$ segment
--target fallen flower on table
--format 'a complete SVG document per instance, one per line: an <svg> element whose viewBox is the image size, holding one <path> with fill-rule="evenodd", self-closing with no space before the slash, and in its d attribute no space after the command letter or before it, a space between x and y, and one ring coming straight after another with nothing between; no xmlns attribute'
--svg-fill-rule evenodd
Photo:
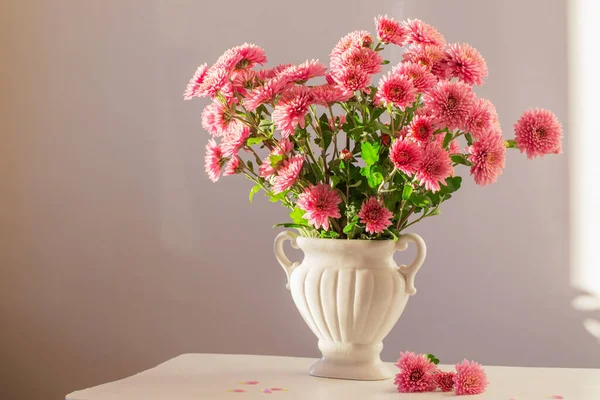
<svg viewBox="0 0 600 400"><path fill-rule="evenodd" d="M267 394L272 394L272 393L271 389L267 388L263 389L261 389L261 392Z"/></svg>
<svg viewBox="0 0 600 400"><path fill-rule="evenodd" d="M242 393L247 391L243 389L242 389L229 389L225 392L229 392Z"/></svg>
<svg viewBox="0 0 600 400"><path fill-rule="evenodd" d="M271 391L288 391L287 389L281 388L275 387L277 388L271 388Z"/></svg>
<svg viewBox="0 0 600 400"><path fill-rule="evenodd" d="M259 381L251 380L247 381L242 381L238 382L241 384L250 385L255 385L259 383Z"/></svg>
<svg viewBox="0 0 600 400"><path fill-rule="evenodd" d="M464 360L463 362L455 365L456 372L446 372L437 368L439 361L436 357L430 354L418 354L411 352L403 352L395 365L402 371L396 375L394 382L399 392L403 393L426 392L434 391L438 388L444 392L450 392L454 390L457 395L462 395L479 394L484 392L488 384L487 377L481 365L473 361ZM562 396L558 397L553 396L552 399L562 399Z"/></svg>

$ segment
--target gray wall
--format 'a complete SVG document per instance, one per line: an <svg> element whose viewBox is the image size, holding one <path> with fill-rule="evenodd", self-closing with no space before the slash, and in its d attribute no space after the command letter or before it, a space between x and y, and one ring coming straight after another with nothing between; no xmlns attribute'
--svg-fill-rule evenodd
<svg viewBox="0 0 600 400"><path fill-rule="evenodd" d="M488 61L491 77L479 93L495 101L507 135L521 112L530 105L551 108L566 123L566 47L565 6L562 0L458 1L447 2L350 0L333 2L235 1L35 1L7 0L0 5L2 144L0 148L0 355L0 399L58 399L70 391L125 376L184 352L246 353L317 357L316 341L297 312L285 287L285 278L272 254L273 224L286 220L286 211L258 196L253 206L247 201L250 183L237 176L212 185L203 172L203 149L208 136L199 125L203 101L183 102L181 94L196 64L213 61L228 47L248 41L265 47L272 63L299 62L311 57L326 60L331 48L344 33L361 27L373 31L373 15L416 16L439 27L449 41L467 41L479 49ZM505 173L497 184L483 190L470 182L443 210L443 214L414 228L426 240L430 254L417 278L418 295L411 299L402 318L385 342L384 359L393 360L401 350L431 352L449 364L467 356L486 364L539 366L600 367L600 346L582 327L583 316L569 306L576 293L569 285L567 234L567 155L531 162L511 151Z"/></svg>

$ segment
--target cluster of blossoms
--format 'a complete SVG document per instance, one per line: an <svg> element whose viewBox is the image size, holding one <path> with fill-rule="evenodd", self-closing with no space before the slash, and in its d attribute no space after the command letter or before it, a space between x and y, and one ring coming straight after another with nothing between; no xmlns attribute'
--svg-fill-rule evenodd
<svg viewBox="0 0 600 400"><path fill-rule="evenodd" d="M366 31L354 31L343 37L332 49L328 66L314 59L298 65L286 64L260 69L267 61L265 52L254 44L245 44L229 49L210 67L206 64L199 67L186 88L183 98L208 97L213 101L202 111L202 125L212 136L206 147L205 170L214 183L223 175L242 174L256 183L249 197L261 190L290 209L292 222L283 225L299 229L303 235L314 237L380 239L397 237L404 229L426 217L439 214L439 205L450 198L463 182L454 169L460 165L467 166L476 184L484 186L495 182L505 167L506 148L517 148L529 158L562 152L562 127L555 115L544 109L529 109L514 126L515 138L504 141L496 109L492 103L474 93L473 86L482 84L488 73L486 62L478 51L466 43L450 43L433 27L417 19L398 22L386 15L376 18L377 38ZM402 61L377 79L387 62L381 52L387 48L394 51L403 49Z"/></svg>
<svg viewBox="0 0 600 400"><path fill-rule="evenodd" d="M473 361L464 360L463 362L455 365L455 372L445 372L440 370L437 365L439 361L433 355L417 354L410 352L401 353L400 357L395 365L400 369L400 373L396 374L394 382L399 392L404 393L427 392L434 391L439 388L442 392L450 392L454 391L457 395L464 395L479 394L484 392L488 384L486 375L481 365Z"/></svg>

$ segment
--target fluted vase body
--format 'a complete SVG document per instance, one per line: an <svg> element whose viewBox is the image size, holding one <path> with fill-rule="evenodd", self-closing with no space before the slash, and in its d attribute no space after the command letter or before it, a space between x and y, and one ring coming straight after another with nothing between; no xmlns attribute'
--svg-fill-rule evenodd
<svg viewBox="0 0 600 400"><path fill-rule="evenodd" d="M276 253L289 278L289 287L295 304L303 318L318 339L318 345L323 356L310 370L311 375L334 378L366 380L376 380L390 378L392 373L379 358L383 346L382 341L391 330L401 315L410 295L414 293L414 277L425 256L425 245L418 235L403 235L398 242L383 240L339 240L298 237L289 232L283 232L276 241ZM394 251L406 249L409 240L417 245L417 258L411 265L398 267L393 259ZM292 246L299 248L305 253L301 263L290 263L283 253L282 244L284 240L292 240Z"/></svg>

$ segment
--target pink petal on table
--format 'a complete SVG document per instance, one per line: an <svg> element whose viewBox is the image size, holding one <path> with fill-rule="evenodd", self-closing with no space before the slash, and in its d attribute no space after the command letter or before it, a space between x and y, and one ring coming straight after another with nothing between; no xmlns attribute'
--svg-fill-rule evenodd
<svg viewBox="0 0 600 400"><path fill-rule="evenodd" d="M242 381L238 383L242 384L251 385L255 385L259 383L259 381L251 380L247 381Z"/></svg>
<svg viewBox="0 0 600 400"><path fill-rule="evenodd" d="M232 392L239 393L246 392L245 390L241 389L230 389L226 391L228 392Z"/></svg>
<svg viewBox="0 0 600 400"><path fill-rule="evenodd" d="M266 389L262 389L261 391L266 394L272 394L272 393L271 389L265 388Z"/></svg>
<svg viewBox="0 0 600 400"><path fill-rule="evenodd" d="M561 395L554 395L549 398L553 399L563 399L565 398Z"/></svg>
<svg viewBox="0 0 600 400"><path fill-rule="evenodd" d="M287 391L287 389L277 387L275 388L271 388L272 391Z"/></svg>

